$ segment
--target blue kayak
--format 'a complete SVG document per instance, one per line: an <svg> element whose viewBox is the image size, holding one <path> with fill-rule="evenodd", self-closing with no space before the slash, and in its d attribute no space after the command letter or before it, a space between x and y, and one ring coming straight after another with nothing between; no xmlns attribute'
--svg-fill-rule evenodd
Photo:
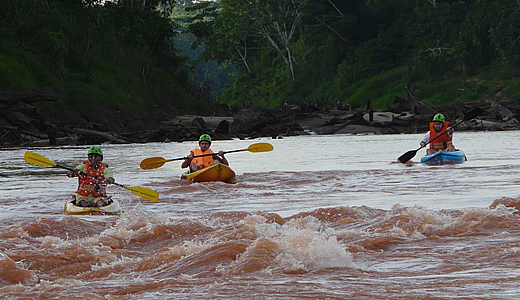
<svg viewBox="0 0 520 300"><path fill-rule="evenodd" d="M463 151L459 150L457 150L453 152L443 151L439 151L433 154L429 155L427 155L421 158L421 163L432 164L454 164L461 163L465 161L467 161L467 159Z"/></svg>

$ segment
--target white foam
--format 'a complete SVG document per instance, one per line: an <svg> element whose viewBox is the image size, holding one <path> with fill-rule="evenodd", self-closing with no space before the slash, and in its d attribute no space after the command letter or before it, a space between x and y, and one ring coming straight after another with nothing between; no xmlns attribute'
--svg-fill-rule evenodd
<svg viewBox="0 0 520 300"><path fill-rule="evenodd" d="M326 268L349 267L352 263L352 256L346 249L345 245L338 241L332 229L326 227L314 217L310 217L294 219L282 225L275 223L267 223L265 218L257 215L251 215L243 220L243 223L249 225L255 225L255 229L258 236L257 240L264 237L278 246L278 253L275 259L276 267L286 272L291 272L317 270Z"/></svg>

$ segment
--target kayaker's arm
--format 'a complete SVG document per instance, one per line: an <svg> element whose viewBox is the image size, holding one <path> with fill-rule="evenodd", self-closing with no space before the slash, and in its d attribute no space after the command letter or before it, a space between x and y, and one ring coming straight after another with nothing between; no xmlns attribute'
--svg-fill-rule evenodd
<svg viewBox="0 0 520 300"><path fill-rule="evenodd" d="M192 161L194 156L193 152L190 152L190 153L183 162L181 166L181 168L186 168L190 166L191 162Z"/></svg>
<svg viewBox="0 0 520 300"><path fill-rule="evenodd" d="M425 147L427 142L429 141L430 137L430 131L428 131L424 136L422 140L421 139L420 144L421 148L424 148Z"/></svg>
<svg viewBox="0 0 520 300"><path fill-rule="evenodd" d="M224 153L223 151L219 151L218 154L218 155L221 159L221 162L226 165L229 166L229 163L227 159L225 158Z"/></svg>

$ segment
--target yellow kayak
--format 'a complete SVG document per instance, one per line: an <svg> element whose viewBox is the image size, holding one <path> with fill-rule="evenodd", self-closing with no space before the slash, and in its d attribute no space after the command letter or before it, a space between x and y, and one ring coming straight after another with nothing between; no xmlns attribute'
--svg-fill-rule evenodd
<svg viewBox="0 0 520 300"><path fill-rule="evenodd" d="M64 210L64 214L77 215L119 215L121 212L121 207L118 201L112 200L110 204L106 206L100 207L83 207L75 205L75 199L72 200L65 203Z"/></svg>
<svg viewBox="0 0 520 300"><path fill-rule="evenodd" d="M216 164L211 166L197 171L192 173L183 174L180 178L196 182L208 182L213 181L232 182L235 177L234 171L225 164Z"/></svg>

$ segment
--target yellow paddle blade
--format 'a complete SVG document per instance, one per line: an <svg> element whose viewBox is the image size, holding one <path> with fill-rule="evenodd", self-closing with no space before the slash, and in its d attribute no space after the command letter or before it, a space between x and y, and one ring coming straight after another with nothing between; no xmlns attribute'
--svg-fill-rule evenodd
<svg viewBox="0 0 520 300"><path fill-rule="evenodd" d="M24 160L29 163L41 166L56 166L56 164L50 160L43 156L29 151L26 151L26 152L24 156Z"/></svg>
<svg viewBox="0 0 520 300"><path fill-rule="evenodd" d="M271 151L274 149L272 145L268 143L257 143L250 145L247 149L243 149L250 152L266 152Z"/></svg>
<svg viewBox="0 0 520 300"><path fill-rule="evenodd" d="M155 202L158 200L159 193L156 191L147 188L141 187L133 187L125 186L123 187L129 190L133 193L142 198L150 201Z"/></svg>
<svg viewBox="0 0 520 300"><path fill-rule="evenodd" d="M158 168L164 165L166 161L167 160L161 157L150 157L152 158L147 158L141 161L140 165L141 169L153 169Z"/></svg>

